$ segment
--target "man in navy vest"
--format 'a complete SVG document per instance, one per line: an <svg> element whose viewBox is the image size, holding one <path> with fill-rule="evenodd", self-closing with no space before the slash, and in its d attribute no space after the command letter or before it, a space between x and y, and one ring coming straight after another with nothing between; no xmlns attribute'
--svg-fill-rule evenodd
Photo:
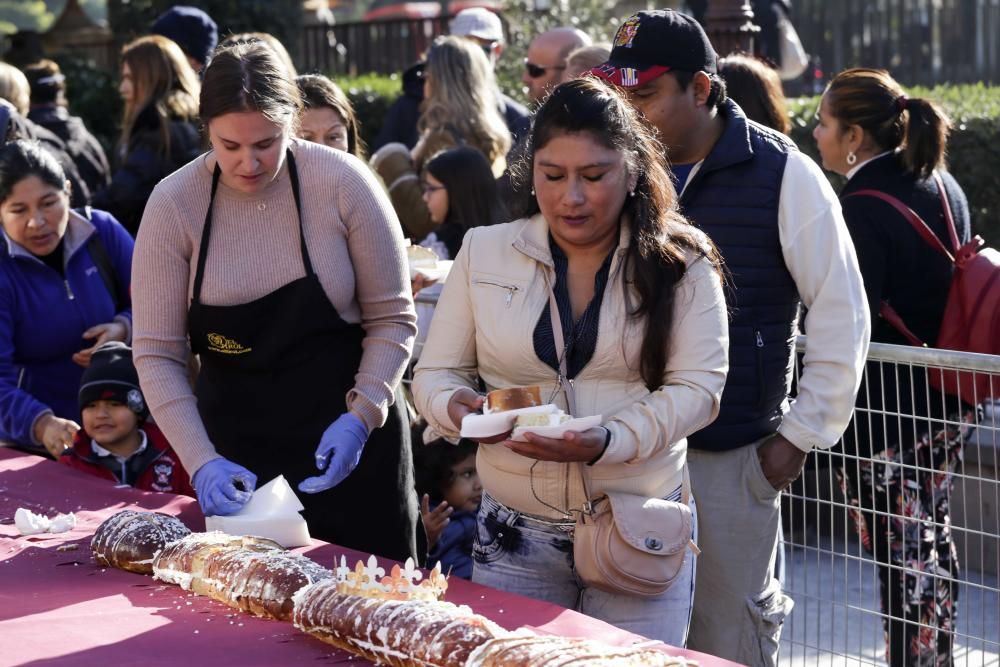
<svg viewBox="0 0 1000 667"><path fill-rule="evenodd" d="M818 166L800 153L788 138L748 120L737 105L726 98L725 85L717 73L717 55L700 25L688 16L667 10L636 13L618 29L609 61L591 73L625 89L633 104L658 131L677 183L682 212L713 239L724 257L729 278L727 297L730 308L730 369L717 420L688 439L688 461L698 516L699 563L689 647L755 666L774 664L781 623L793 605L773 575L780 520L780 492L798 476L811 449L833 447L850 420L871 333L864 291L855 253L836 196ZM809 338L795 402L789 400L794 342L801 303L808 309L803 324Z"/></svg>

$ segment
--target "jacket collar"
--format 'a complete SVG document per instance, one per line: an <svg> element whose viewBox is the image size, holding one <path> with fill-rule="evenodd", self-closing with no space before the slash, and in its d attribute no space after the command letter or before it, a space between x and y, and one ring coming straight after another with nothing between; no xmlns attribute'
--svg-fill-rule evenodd
<svg viewBox="0 0 1000 667"><path fill-rule="evenodd" d="M549 226L540 212L525 220L526 224L522 225L512 244L514 248L551 269L555 266L549 245ZM623 217L620 227L618 244L616 253L620 255L626 250L630 242L630 226L628 220Z"/></svg>
<svg viewBox="0 0 1000 667"><path fill-rule="evenodd" d="M710 172L726 168L753 159L754 153L750 138L750 130L749 121L740 107L730 99L726 99L720 115L725 124L722 134L700 166L685 185L682 196L692 191L690 187L692 183Z"/></svg>
<svg viewBox="0 0 1000 667"><path fill-rule="evenodd" d="M64 258L64 265L81 248L85 246L96 231L96 226L75 210L70 210L67 228L63 238ZM2 233L8 254L12 258L25 258L40 262L42 261L21 245L13 241L4 230Z"/></svg>

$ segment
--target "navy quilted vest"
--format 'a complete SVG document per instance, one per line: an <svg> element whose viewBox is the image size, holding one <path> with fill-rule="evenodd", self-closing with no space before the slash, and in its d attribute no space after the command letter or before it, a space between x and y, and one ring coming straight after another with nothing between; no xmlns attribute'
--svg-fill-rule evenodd
<svg viewBox="0 0 1000 667"><path fill-rule="evenodd" d="M730 309L730 368L717 420L688 439L689 447L718 451L738 448L775 432L780 424L791 377L795 322L799 306L798 289L784 262L779 235L778 212L781 187L788 151L797 150L792 142L779 133L747 120L741 109L729 100L723 114L726 120L725 132L688 184L681 199L681 211L714 240L724 259L728 282L727 303Z"/></svg>

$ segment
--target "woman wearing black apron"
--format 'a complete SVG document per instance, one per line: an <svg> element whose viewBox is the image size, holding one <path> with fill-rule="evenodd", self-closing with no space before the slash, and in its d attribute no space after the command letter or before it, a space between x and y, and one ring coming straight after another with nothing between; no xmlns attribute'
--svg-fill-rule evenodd
<svg viewBox="0 0 1000 667"><path fill-rule="evenodd" d="M155 416L189 470L205 514L230 514L243 506L255 484L282 474L299 489L311 535L349 547L399 559L416 555L416 509L408 425L398 385L412 346L414 323L400 233L389 204L360 163L322 147L290 140L300 101L294 83L287 80L266 46L243 44L220 52L206 71L201 112L214 149L158 185L144 218L135 273L135 299L145 301L136 318L136 361ZM202 365L193 393L178 383L186 350L179 349L178 334L186 334Z"/></svg>

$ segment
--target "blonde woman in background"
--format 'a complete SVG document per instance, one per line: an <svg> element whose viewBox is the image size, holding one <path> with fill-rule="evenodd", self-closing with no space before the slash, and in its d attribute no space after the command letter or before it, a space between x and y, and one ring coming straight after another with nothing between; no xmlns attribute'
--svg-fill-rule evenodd
<svg viewBox="0 0 1000 667"><path fill-rule="evenodd" d="M427 161L439 152L460 146L468 146L481 151L490 164L494 177L499 177L506 170L506 155L511 145L511 136L498 105L496 84L490 64L482 49L470 41L459 37L449 36L436 39L427 55L424 71L424 96L423 111L418 122L419 140L410 152L400 143L386 144L371 157L372 166L385 182L395 209L406 234L416 243L436 227L423 200L418 176Z"/></svg>
<svg viewBox="0 0 1000 667"><path fill-rule="evenodd" d="M135 236L147 200L155 185L166 176L200 154L202 143L197 123L199 86L198 79L178 45L165 37L152 35L133 40L123 48L119 91L124 103L122 131L118 144L118 153L111 185L94 195L94 206L111 212Z"/></svg>
<svg viewBox="0 0 1000 667"><path fill-rule="evenodd" d="M467 40L455 37L444 37L436 40L428 53L424 79L425 102L418 126L420 138L412 153L418 172L430 157L442 150L461 145L468 145L478 149L486 156L496 178L506 169L505 157L511 145L510 133L499 110L493 72L483 51Z"/></svg>

